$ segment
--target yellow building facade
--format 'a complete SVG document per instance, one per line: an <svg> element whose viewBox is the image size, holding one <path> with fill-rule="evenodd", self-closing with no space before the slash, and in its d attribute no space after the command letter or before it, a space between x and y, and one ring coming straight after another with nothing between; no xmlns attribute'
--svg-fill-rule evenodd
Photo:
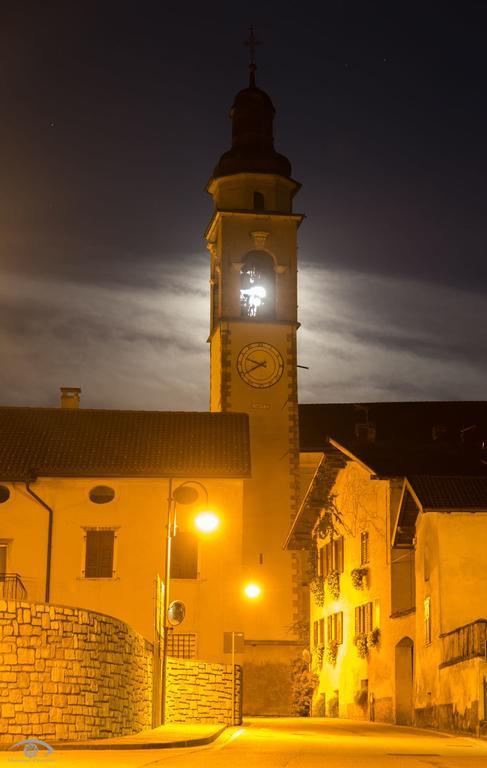
<svg viewBox="0 0 487 768"><path fill-rule="evenodd" d="M170 633L171 655L221 662L230 660L224 652L224 632L236 631L242 624L244 576L241 566L243 479L250 471L247 417L240 414L225 415L47 409L1 408L0 413L2 440L0 463L0 545L1 551L0 598L83 608L120 619L150 642L160 643L168 501L176 488L188 485L195 489L197 498L191 505L176 504L177 529L173 544L173 573L170 586L170 599L183 601L187 610L184 622ZM194 523L197 513L209 505L221 521L217 531L207 535L198 533Z"/></svg>
<svg viewBox="0 0 487 768"><path fill-rule="evenodd" d="M482 435L487 426L485 404L408 403L329 406L303 406L301 445L313 449L320 438L324 447L321 455L311 450L303 455L303 463L317 467L287 539L288 547L308 549L311 600L310 617L310 665L317 678L312 711L317 715L349 717L480 733L486 716L486 661L485 578L482 555L487 543L487 479ZM466 446L460 431L466 418L477 421L478 433ZM438 411L451 432L442 424L443 439L438 442ZM314 411L314 424L311 430L307 410ZM364 407L374 416L363 422Z"/></svg>

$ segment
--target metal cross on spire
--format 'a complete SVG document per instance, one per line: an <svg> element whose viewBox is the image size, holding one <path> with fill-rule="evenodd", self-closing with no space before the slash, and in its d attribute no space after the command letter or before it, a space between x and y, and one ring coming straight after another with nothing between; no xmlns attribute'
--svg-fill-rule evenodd
<svg viewBox="0 0 487 768"><path fill-rule="evenodd" d="M256 84L255 73L257 68L255 60L256 47L261 44L261 41L257 40L254 33L254 27L252 24L249 28L249 38L243 44L249 48L249 69L250 73L249 80L249 87L254 88Z"/></svg>

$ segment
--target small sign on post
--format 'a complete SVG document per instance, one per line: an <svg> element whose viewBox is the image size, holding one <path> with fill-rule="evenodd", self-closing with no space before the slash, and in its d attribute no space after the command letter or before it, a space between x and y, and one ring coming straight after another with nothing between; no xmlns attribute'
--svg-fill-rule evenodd
<svg viewBox="0 0 487 768"><path fill-rule="evenodd" d="M224 632L224 653L231 653L232 657L231 659L232 671L232 710L231 723L233 727L235 724L235 695L236 683L235 654L238 653L244 653L244 633L232 631L233 632Z"/></svg>
<svg viewBox="0 0 487 768"><path fill-rule="evenodd" d="M224 653L244 653L244 632L224 632Z"/></svg>

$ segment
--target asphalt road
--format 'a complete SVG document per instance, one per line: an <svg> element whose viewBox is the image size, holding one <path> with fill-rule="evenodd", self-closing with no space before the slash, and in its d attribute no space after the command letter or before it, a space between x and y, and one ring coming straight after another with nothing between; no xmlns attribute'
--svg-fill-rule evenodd
<svg viewBox="0 0 487 768"><path fill-rule="evenodd" d="M32 760L21 755L0 753L0 766L30 765L72 766L76 768L114 766L121 768L153 768L161 766L168 768L376 768L380 767L389 768L487 768L487 741L373 723L330 719L262 718L249 720L244 727L229 729L214 743L205 747L183 749L112 751L57 751L50 755L41 754Z"/></svg>

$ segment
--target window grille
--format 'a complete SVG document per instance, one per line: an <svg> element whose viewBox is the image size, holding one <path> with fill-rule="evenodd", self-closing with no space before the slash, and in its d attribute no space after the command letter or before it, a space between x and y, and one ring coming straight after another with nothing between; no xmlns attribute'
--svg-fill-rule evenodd
<svg viewBox="0 0 487 768"><path fill-rule="evenodd" d="M360 545L361 543L361 565L369 564L369 533L366 531L362 531L361 534Z"/></svg>
<svg viewBox="0 0 487 768"><path fill-rule="evenodd" d="M167 655L174 658L191 659L196 658L196 633L178 633L170 630L168 634L167 643Z"/></svg>

